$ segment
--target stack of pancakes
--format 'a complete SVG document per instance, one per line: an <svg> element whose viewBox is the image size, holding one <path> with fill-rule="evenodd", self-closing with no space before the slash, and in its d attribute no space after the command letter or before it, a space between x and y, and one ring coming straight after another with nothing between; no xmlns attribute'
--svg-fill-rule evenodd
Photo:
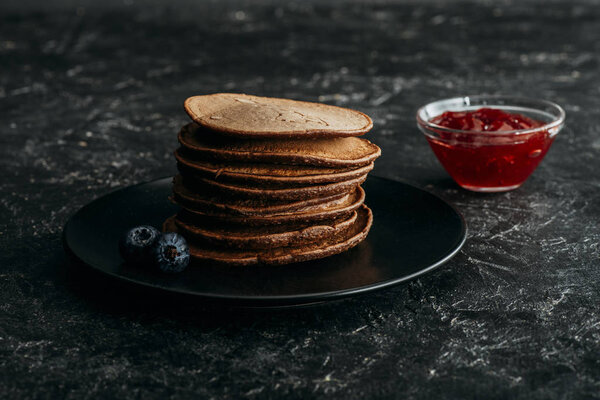
<svg viewBox="0 0 600 400"><path fill-rule="evenodd" d="M372 224L372 211L364 204L365 194L360 186L373 168L373 162L381 153L379 147L367 140L355 137L372 129L372 120L361 112L322 104L236 94L221 94L190 97L185 103L185 109L194 122L183 126L178 137L181 146L175 153L179 174L174 179L172 200L182 207L179 213L165 221L163 230L179 232L187 239L193 260L214 261L234 265L268 264L275 265L316 259L339 253L353 247L365 238Z"/></svg>

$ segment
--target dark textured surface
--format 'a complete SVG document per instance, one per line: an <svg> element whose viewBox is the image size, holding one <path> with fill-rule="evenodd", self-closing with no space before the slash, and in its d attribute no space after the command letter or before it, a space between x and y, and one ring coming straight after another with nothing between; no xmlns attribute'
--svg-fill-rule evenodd
<svg viewBox="0 0 600 400"><path fill-rule="evenodd" d="M594 1L554 2L435 2L390 3L294 2L182 2L177 9L157 2L83 6L67 0L64 6L33 11L32 4L9 1L0 21L0 398L280 398L523 398L598 398L600 390L600 157L600 67L600 10ZM348 301L309 309L271 313L201 310L198 304L140 297L136 292L120 291L106 282L79 278L66 271L60 236L62 225L77 208L112 189L174 173L177 129L186 121L181 102L190 95L217 91L235 91L321 101L360 109L373 117L376 127L369 137L384 149L374 173L426 187L456 205L466 216L471 232L463 251L442 269L405 286ZM447 177L414 125L415 108L433 99L470 93L514 93L553 100L566 107L568 122L540 167L521 189L506 194L480 195L461 190Z"/></svg>

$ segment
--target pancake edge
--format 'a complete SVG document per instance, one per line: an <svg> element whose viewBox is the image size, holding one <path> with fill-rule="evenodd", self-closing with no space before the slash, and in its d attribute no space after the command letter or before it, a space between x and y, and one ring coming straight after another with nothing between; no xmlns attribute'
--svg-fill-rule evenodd
<svg viewBox="0 0 600 400"><path fill-rule="evenodd" d="M304 262L318 259L338 254L351 249L360 243L367 237L373 222L373 216L372 211L364 204L360 207L367 212L367 220L364 226L359 233L342 242L339 242L324 248L320 248L302 253L302 252L275 257L264 257L259 254L253 256L242 258L211 257L203 256L201 250L189 243L190 253L193 260L198 262L212 262L232 266L257 266L261 265L268 266L277 266L294 263ZM169 218L163 224L163 232L174 231L168 224Z"/></svg>

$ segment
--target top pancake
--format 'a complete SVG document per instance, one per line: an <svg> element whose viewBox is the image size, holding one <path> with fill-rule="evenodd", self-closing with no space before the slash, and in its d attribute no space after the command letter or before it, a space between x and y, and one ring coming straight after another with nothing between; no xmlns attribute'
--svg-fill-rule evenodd
<svg viewBox="0 0 600 400"><path fill-rule="evenodd" d="M246 138L302 138L359 136L369 131L373 125L372 120L364 113L349 109L323 104L286 99L261 97L243 94L225 93L189 97L184 104L184 108L193 121L211 130L234 136Z"/></svg>

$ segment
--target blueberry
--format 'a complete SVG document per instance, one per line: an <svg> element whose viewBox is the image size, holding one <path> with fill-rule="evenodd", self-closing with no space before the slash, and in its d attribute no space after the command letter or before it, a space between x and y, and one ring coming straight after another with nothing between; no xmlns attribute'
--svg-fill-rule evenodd
<svg viewBox="0 0 600 400"><path fill-rule="evenodd" d="M144 225L135 227L126 232L119 242L119 246L120 254L127 263L139 265L144 264L148 264L153 262L154 250L157 242L162 234L158 230L151 226Z"/></svg>
<svg viewBox="0 0 600 400"><path fill-rule="evenodd" d="M188 245L185 239L180 235L176 233L164 233L159 239L155 247L155 261L159 269L164 272L171 273L177 273L183 271L188 265L190 261L190 254Z"/></svg>

